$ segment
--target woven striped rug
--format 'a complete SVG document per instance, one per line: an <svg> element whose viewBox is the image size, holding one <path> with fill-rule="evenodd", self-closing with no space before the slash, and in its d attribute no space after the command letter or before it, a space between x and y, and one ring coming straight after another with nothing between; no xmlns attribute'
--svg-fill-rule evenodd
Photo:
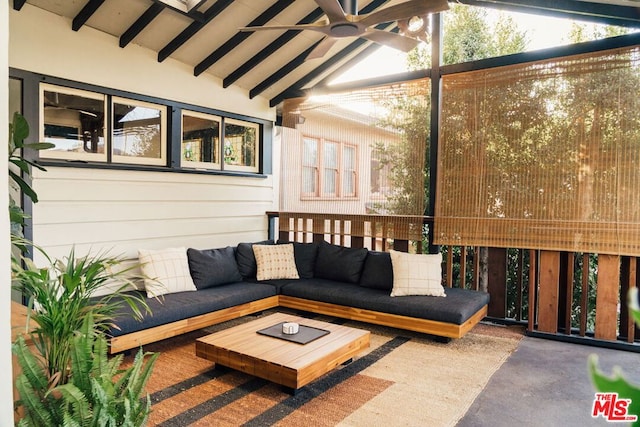
<svg viewBox="0 0 640 427"><path fill-rule="evenodd" d="M213 363L195 356L195 338L257 318L253 315L223 323L209 328L145 346L144 351L161 352L147 387L153 403L149 426L337 426L453 426L461 418L493 374L516 348L521 335L498 327L479 325L463 338L446 344L437 342L422 334L311 314L314 318L372 331L370 349L357 356L352 362L329 373L291 395L283 391L280 386L249 375L225 369L216 369ZM125 358L125 365L133 359L132 354Z"/></svg>

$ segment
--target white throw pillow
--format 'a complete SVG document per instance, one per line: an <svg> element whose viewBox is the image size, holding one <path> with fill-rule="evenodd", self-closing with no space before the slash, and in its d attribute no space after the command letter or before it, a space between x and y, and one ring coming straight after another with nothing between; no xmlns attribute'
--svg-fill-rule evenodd
<svg viewBox="0 0 640 427"><path fill-rule="evenodd" d="M197 290L190 274L187 255L185 247L180 248L170 248L158 250L138 250L139 260L144 278L145 289L149 298L171 293Z"/></svg>
<svg viewBox="0 0 640 427"><path fill-rule="evenodd" d="M411 254L390 250L393 272L393 288L390 296L428 295L431 296L446 296L442 283L442 256L440 253L431 255L417 254Z"/></svg>
<svg viewBox="0 0 640 427"><path fill-rule="evenodd" d="M294 253L293 244L280 244L276 245L253 245L253 249L256 260L257 268L257 272L256 276L257 280L286 279L299 279L299 275L296 267Z"/></svg>

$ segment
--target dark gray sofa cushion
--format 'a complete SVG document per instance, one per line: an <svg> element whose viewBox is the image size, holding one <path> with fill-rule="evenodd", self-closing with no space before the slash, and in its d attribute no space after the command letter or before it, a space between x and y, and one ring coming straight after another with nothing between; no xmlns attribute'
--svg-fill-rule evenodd
<svg viewBox="0 0 640 427"><path fill-rule="evenodd" d="M286 242L280 240L277 244L286 244L293 243L295 262L299 277L302 279L314 278L315 265L318 251L318 244L314 243Z"/></svg>
<svg viewBox="0 0 640 427"><path fill-rule="evenodd" d="M388 291L379 289L366 288L359 285L338 282L320 279L305 279L281 287L281 294L289 296L381 312L461 325L485 305L489 303L489 293L456 288L445 288L446 297L420 296L413 296L391 297Z"/></svg>
<svg viewBox="0 0 640 427"><path fill-rule="evenodd" d="M363 287L386 290L390 292L393 287L393 269L390 254L387 252L369 251L365 260L359 284Z"/></svg>
<svg viewBox="0 0 640 427"><path fill-rule="evenodd" d="M187 251L188 262L191 275L195 285L198 290L204 289L209 287L222 285L241 281L242 277L239 272L236 264L235 251L233 247L228 246L224 248L204 250L189 248Z"/></svg>
<svg viewBox="0 0 640 427"><path fill-rule="evenodd" d="M144 292L138 291L145 299L152 311L152 315L146 314L142 322L135 320L129 306L125 303L117 312L114 322L121 330L113 328L110 332L114 337L161 325L226 308L276 295L276 287L267 284L259 283L236 282L232 284L223 285L190 292L182 292L164 295L158 298L147 298Z"/></svg>
<svg viewBox="0 0 640 427"><path fill-rule="evenodd" d="M248 243L239 243L236 248L236 260L238 269L241 275L245 279L256 279L257 267L255 256L253 250L253 245L256 244L265 245L270 244L270 245L274 244L274 240L265 240L260 242Z"/></svg>
<svg viewBox="0 0 640 427"><path fill-rule="evenodd" d="M323 241L319 246L318 253L315 264L314 277L342 282L355 283L359 282L362 269L368 250L365 248L350 248L331 244Z"/></svg>

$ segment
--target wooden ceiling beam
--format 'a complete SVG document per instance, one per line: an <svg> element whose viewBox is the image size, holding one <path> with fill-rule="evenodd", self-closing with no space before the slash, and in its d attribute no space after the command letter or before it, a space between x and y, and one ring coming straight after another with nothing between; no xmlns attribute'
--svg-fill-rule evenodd
<svg viewBox="0 0 640 427"><path fill-rule="evenodd" d="M122 49L129 43L165 9L165 5L155 2L120 36L119 45Z"/></svg>
<svg viewBox="0 0 640 427"><path fill-rule="evenodd" d="M336 54L332 56L317 67L284 90L273 98L271 98L269 103L271 107L275 107L286 98L297 97L304 95L305 93L302 89L304 86L325 72L354 51L367 43L372 43L364 39L358 38Z"/></svg>
<svg viewBox="0 0 640 427"><path fill-rule="evenodd" d="M226 88L250 71L300 33L300 30L288 30L251 58L223 79L223 87ZM316 21L325 14L320 8L317 8L295 24L298 25L308 24Z"/></svg>
<svg viewBox="0 0 640 427"><path fill-rule="evenodd" d="M26 0L14 0L13 2L13 6L14 10L19 11L23 7L26 2Z"/></svg>
<svg viewBox="0 0 640 427"><path fill-rule="evenodd" d="M104 2L106 0L89 0L78 14L74 18L72 22L72 27L73 31L78 31L90 18Z"/></svg>
<svg viewBox="0 0 640 427"><path fill-rule="evenodd" d="M210 7L204 13L204 19L201 21L194 21L177 36L163 48L158 52L158 62L162 62L180 47L185 44L188 40L206 25L214 19L229 6L233 3L233 0L219 0Z"/></svg>
<svg viewBox="0 0 640 427"><path fill-rule="evenodd" d="M271 86L283 78L296 68L303 64L308 55L320 42L319 40L310 47L290 61L266 79L250 90L249 95L251 99L258 95ZM359 14L366 14L372 12L388 1L386 0L374 0L359 11Z"/></svg>
<svg viewBox="0 0 640 427"><path fill-rule="evenodd" d="M196 77L213 65L220 59L253 34L252 32L242 32L238 31L233 37L229 39L194 67L194 74ZM279 0L248 24L247 26L262 26L272 19L292 4L294 0Z"/></svg>
<svg viewBox="0 0 640 427"><path fill-rule="evenodd" d="M270 100L270 106L273 107L277 105L286 98L295 97L299 96L305 92L301 89L307 84L321 75L351 54L356 50L368 43L374 43L362 38L358 38L346 47L315 68L290 86L275 97ZM385 29L389 25L385 24L380 24L374 27L379 30Z"/></svg>

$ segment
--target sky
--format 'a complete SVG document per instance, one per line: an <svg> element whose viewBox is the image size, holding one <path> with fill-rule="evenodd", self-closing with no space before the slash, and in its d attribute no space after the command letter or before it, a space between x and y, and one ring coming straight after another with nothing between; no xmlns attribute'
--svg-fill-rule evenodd
<svg viewBox="0 0 640 427"><path fill-rule="evenodd" d="M571 27L572 21L564 19L527 14L511 13L519 28L526 32L529 43L528 51L558 46L567 40ZM406 70L404 53L388 47L382 47L332 82L333 84L405 72ZM493 13L497 16L498 12L490 9L489 14Z"/></svg>

